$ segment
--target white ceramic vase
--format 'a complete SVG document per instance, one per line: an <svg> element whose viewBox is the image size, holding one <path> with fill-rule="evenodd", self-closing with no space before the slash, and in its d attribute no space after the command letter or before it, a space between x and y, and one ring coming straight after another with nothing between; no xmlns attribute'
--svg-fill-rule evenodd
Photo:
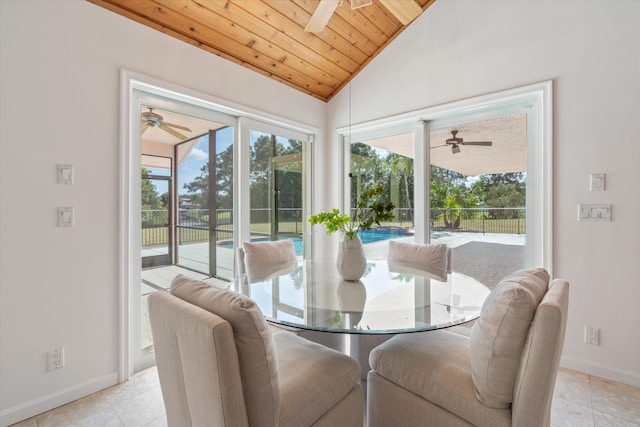
<svg viewBox="0 0 640 427"><path fill-rule="evenodd" d="M366 303L366 289L362 281L348 281L344 280L338 286L338 302L341 313L362 313Z"/></svg>
<svg viewBox="0 0 640 427"><path fill-rule="evenodd" d="M357 234L352 240L347 236L343 234L340 239L337 261L337 268L340 275L344 280L351 281L357 281L363 276L366 266L366 258L361 240Z"/></svg>

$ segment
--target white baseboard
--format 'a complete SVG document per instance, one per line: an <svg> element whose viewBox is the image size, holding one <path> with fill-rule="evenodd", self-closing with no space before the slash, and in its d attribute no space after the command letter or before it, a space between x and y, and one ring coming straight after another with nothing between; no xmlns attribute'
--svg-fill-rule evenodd
<svg viewBox="0 0 640 427"><path fill-rule="evenodd" d="M578 359L566 357L561 357L560 366L613 381L622 383L640 388L640 374L621 370L605 365L598 364Z"/></svg>
<svg viewBox="0 0 640 427"><path fill-rule="evenodd" d="M87 381L26 402L4 410L0 412L0 426L5 427L19 422L68 403L114 385L118 383L118 376L116 372L105 376Z"/></svg>

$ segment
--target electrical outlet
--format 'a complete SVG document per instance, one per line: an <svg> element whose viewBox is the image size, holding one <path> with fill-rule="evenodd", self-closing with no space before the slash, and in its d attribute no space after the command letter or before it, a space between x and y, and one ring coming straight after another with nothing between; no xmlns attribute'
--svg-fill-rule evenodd
<svg viewBox="0 0 640 427"><path fill-rule="evenodd" d="M584 340L585 344L598 345L598 340L599 330L596 328L585 326L584 331Z"/></svg>
<svg viewBox="0 0 640 427"><path fill-rule="evenodd" d="M47 352L48 360L48 370L51 371L63 368L64 366L64 347L60 347Z"/></svg>

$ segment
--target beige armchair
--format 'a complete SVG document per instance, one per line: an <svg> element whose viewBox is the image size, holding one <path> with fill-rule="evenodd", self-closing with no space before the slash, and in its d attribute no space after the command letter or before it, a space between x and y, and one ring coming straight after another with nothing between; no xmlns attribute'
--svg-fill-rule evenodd
<svg viewBox="0 0 640 427"><path fill-rule="evenodd" d="M395 426L516 426L520 427L549 426L551 402L565 333L568 304L569 286L565 280L556 279L548 287L549 275L542 269L520 271L503 280L491 293L483 305L480 317L472 329L470 338L446 331L434 331L418 335L408 334L397 336L374 349L370 355L371 370L368 375L367 416L370 427Z"/></svg>
<svg viewBox="0 0 640 427"><path fill-rule="evenodd" d="M214 288L202 282L178 276L173 282L169 293L160 290L149 295L149 310L158 371L169 426L181 427L196 426L258 426L262 427L343 426L363 427L363 391L359 382L360 370L358 363L348 356L286 332L272 334L262 314L252 300L235 292Z"/></svg>
<svg viewBox="0 0 640 427"><path fill-rule="evenodd" d="M237 249L236 255L237 277L246 273L247 277L247 284L259 281L265 280L271 276L281 274L293 268L293 264L296 260L295 248L292 240L288 239L284 240L246 243ZM298 333L303 332L298 328L268 323L269 327L275 332L286 331L294 333Z"/></svg>

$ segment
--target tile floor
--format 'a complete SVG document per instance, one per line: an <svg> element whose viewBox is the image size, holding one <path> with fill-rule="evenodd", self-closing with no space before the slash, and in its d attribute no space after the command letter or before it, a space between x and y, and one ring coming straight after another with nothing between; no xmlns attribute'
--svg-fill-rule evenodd
<svg viewBox="0 0 640 427"><path fill-rule="evenodd" d="M151 368L137 374L129 381L52 410L14 425L13 427L92 427L158 427L167 426L156 368ZM624 427L631 426L640 427L640 389L578 372L561 368L558 375L552 408L551 425L555 427Z"/></svg>

